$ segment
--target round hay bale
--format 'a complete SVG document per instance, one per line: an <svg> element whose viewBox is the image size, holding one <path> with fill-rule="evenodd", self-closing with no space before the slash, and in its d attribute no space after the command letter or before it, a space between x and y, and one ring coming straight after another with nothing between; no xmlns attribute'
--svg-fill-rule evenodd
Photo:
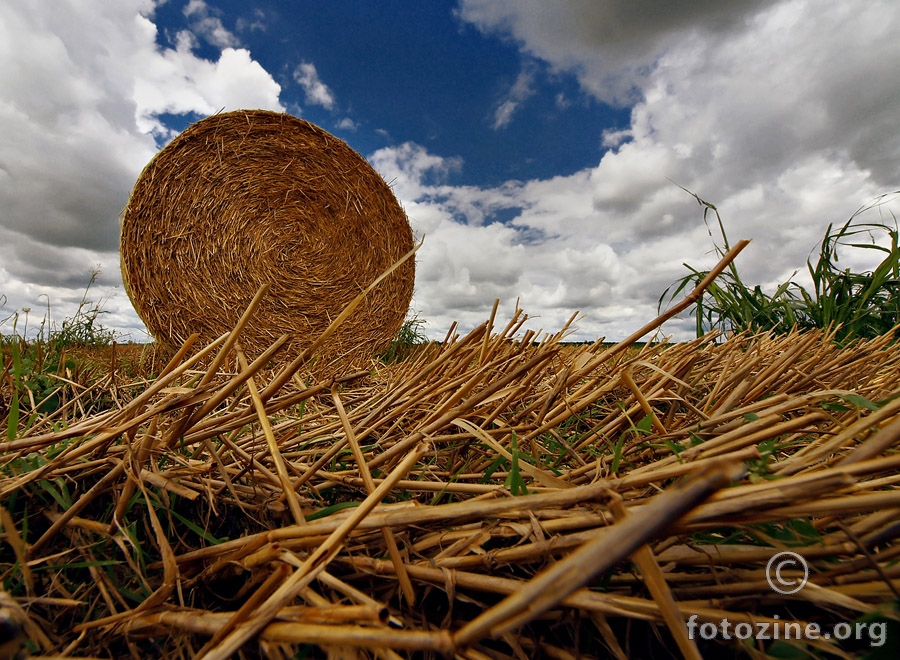
<svg viewBox="0 0 900 660"><path fill-rule="evenodd" d="M285 332L290 335L289 350L280 353L290 360L319 336L357 294L413 248L413 235L406 215L387 184L363 158L342 141L313 124L286 114L257 110L242 110L214 115L191 125L155 156L139 176L123 214L120 247L122 273L126 289L137 312L157 341L177 348L195 331L205 343L232 329L259 288L266 282L271 288L239 341L250 358L260 354ZM384 280L316 353L326 362L362 366L396 337L408 311L414 283L415 260L409 259Z"/></svg>

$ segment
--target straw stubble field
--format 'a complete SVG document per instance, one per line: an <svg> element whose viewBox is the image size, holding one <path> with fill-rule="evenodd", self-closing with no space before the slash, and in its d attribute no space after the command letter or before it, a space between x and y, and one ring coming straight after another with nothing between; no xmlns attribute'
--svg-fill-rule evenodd
<svg viewBox="0 0 900 660"><path fill-rule="evenodd" d="M550 336L522 332L522 312L503 324L493 317L467 334L420 346L403 359L325 380L311 376L301 362L273 369L283 340L249 363L240 349L240 332L253 318L253 304L233 331L204 347L189 344L165 361L150 348L128 363L121 349L111 369L98 368L67 384L56 414L27 416L2 445L2 609L8 626L20 626L34 655L62 657L356 657L563 658L716 656L787 657L789 649L840 657L895 651L899 570L900 354L888 336L839 348L826 333L740 335L721 343L712 335L686 343L568 345L565 328ZM703 623L818 623L877 621L891 633L877 649L864 640L691 640L685 620ZM789 596L774 591L766 577L767 561L786 548L803 556L810 568L808 585ZM99 390L108 393L103 407L88 407ZM1 382L7 399L13 381L8 367Z"/></svg>

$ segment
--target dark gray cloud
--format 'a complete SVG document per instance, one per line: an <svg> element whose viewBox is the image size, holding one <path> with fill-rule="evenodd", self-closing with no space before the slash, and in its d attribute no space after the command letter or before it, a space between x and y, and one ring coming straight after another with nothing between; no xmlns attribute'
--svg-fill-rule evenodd
<svg viewBox="0 0 900 660"><path fill-rule="evenodd" d="M574 71L584 86L606 102L629 103L639 96L641 78L651 70L659 56L673 44L686 38L721 39L743 28L760 9L772 4L777 0L677 1L655 0L640 3L629 0L560 0L556 2L537 0L462 0L457 11L459 18L475 25L486 33L511 37L519 43L524 51L557 67Z"/></svg>

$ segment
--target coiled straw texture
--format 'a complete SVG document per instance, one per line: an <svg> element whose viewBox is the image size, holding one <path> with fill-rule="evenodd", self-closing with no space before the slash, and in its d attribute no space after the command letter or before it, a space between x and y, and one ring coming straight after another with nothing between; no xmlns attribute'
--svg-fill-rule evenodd
<svg viewBox="0 0 900 660"><path fill-rule="evenodd" d="M285 114L259 110L241 110L212 116L191 125L154 157L138 178L123 215L120 248L123 277L131 302L156 340L177 348L195 331L207 343L234 327L245 307L264 283L271 286L253 321L240 337L243 349L251 358L260 354L284 333L290 334L289 347L280 354L288 360L311 344L359 292L413 248L413 236L407 217L388 185L374 169L345 143L311 123ZM324 363L362 366L395 337L408 313L416 267L410 258L377 287L320 348L319 357Z"/></svg>

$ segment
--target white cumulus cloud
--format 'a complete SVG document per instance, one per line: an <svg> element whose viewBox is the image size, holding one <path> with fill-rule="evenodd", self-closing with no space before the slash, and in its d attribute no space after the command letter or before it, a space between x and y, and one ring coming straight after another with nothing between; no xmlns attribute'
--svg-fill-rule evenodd
<svg viewBox="0 0 900 660"><path fill-rule="evenodd" d="M190 0L183 13L191 19L192 31L207 40L211 44L223 48L232 48L240 45L239 41L235 35L225 27L221 19L208 5L204 0Z"/></svg>
<svg viewBox="0 0 900 660"><path fill-rule="evenodd" d="M296 69L294 73L294 78L296 82L300 84L304 91L305 97L307 103L321 106L328 110L332 110L335 105L335 98L330 88L321 81L315 65L309 62L302 62Z"/></svg>
<svg viewBox="0 0 900 660"><path fill-rule="evenodd" d="M599 101L632 106L630 127L610 134L598 127L598 140L611 149L594 168L566 177L508 188L521 211L508 223L520 231L491 246L514 254L523 248L529 256L520 281L506 289L508 297L528 292L536 302L531 309L544 315L552 301L571 303L588 312L584 334L607 334L606 327L622 332L655 314L658 297L667 286L687 272L682 263L708 268L716 260L699 205L679 185L718 205L732 243L740 237L754 240L737 261L746 281L772 287L797 272L802 282L806 262L829 224L844 222L859 206L900 187L900 113L900 80L895 73L900 57L900 7L890 1L853 1L825 4L807 0L741 2L593 2L589 0L462 0L457 14L489 35L517 42L523 61L541 60L558 74L570 73ZM482 250L477 238L483 221L476 215L466 224L473 238L455 243L460 251ZM424 197L418 201L450 210L453 194L444 198ZM670 324L671 332L688 333L687 321ZM880 216L898 212L896 197ZM484 259L498 260L493 250Z"/></svg>
<svg viewBox="0 0 900 660"><path fill-rule="evenodd" d="M499 103L494 112L494 120L492 126L494 130L505 128L511 121L516 110L535 93L534 86L535 72L533 66L526 66L518 75L505 98Z"/></svg>

